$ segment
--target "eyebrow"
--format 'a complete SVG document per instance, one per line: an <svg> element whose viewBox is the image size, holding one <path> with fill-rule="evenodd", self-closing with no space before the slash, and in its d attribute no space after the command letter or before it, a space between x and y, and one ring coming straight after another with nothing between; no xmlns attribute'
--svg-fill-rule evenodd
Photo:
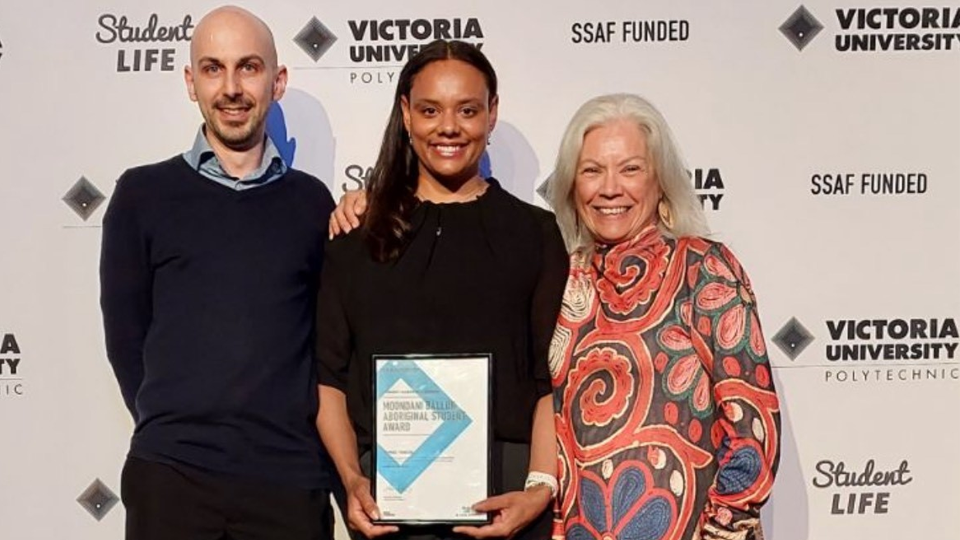
<svg viewBox="0 0 960 540"><path fill-rule="evenodd" d="M616 163L616 165L622 165L629 162L634 160L638 160L648 162L649 160L648 158L640 155L633 155L622 160ZM591 158L585 158L577 161L577 166L585 164L590 163L603 166L600 162L595 159Z"/></svg>
<svg viewBox="0 0 960 540"><path fill-rule="evenodd" d="M266 61L259 55L249 55L242 58L236 63L241 64L253 61L255 61L265 65Z"/></svg>
<svg viewBox="0 0 960 540"><path fill-rule="evenodd" d="M472 104L483 104L484 100L480 98L467 98L457 102L457 105ZM423 104L438 105L442 105L439 101L427 98L423 98L412 101L413 103L418 105Z"/></svg>
<svg viewBox="0 0 960 540"><path fill-rule="evenodd" d="M253 61L256 61L262 64L266 64L265 60L259 55L249 55L240 58L237 62L237 65ZM222 61L220 59L208 56L204 56L197 60L198 65L206 62L223 65L226 64Z"/></svg>

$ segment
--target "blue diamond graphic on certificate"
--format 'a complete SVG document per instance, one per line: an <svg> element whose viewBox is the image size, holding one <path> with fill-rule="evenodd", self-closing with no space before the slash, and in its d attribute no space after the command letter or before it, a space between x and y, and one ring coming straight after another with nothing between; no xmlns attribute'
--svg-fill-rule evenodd
<svg viewBox="0 0 960 540"><path fill-rule="evenodd" d="M376 451L377 471L398 493L402 493L441 456L444 451L467 429L472 420L427 373L414 362L404 362L390 361L383 364L377 372L377 396L379 420L385 433L396 432L406 443L405 448L395 448L390 453L378 442Z"/></svg>

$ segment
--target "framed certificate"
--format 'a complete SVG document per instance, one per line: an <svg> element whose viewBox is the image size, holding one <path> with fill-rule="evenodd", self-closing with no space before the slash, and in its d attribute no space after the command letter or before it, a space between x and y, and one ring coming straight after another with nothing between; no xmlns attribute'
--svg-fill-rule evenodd
<svg viewBox="0 0 960 540"><path fill-rule="evenodd" d="M373 480L370 484L381 515L380 523L433 524L483 524L489 521L488 514L472 511L471 506L491 495L491 354L452 354L448 355L374 355L373 408Z"/></svg>

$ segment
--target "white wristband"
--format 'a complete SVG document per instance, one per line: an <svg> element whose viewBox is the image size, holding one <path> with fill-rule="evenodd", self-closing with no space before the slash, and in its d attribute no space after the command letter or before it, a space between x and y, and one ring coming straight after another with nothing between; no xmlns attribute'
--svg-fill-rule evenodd
<svg viewBox="0 0 960 540"><path fill-rule="evenodd" d="M527 490L537 486L547 486L550 490L552 499L556 497L558 492L559 486L557 478L550 474L537 471L530 471L524 485L524 490Z"/></svg>

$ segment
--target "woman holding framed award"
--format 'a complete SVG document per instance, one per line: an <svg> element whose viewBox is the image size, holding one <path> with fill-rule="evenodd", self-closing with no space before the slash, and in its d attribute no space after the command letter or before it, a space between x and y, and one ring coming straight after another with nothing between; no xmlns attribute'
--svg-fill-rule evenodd
<svg viewBox="0 0 960 540"><path fill-rule="evenodd" d="M420 538L488 537L547 538L550 533L550 503L556 490L556 446L547 355L568 271L568 258L556 223L551 213L520 201L502 189L494 179L480 176L480 161L497 118L497 82L494 70L477 47L457 41L436 41L425 47L403 67L376 166L367 185L368 206L362 226L328 243L317 305L317 354L320 388L318 429L348 492L348 525L368 537L391 533Z"/></svg>

